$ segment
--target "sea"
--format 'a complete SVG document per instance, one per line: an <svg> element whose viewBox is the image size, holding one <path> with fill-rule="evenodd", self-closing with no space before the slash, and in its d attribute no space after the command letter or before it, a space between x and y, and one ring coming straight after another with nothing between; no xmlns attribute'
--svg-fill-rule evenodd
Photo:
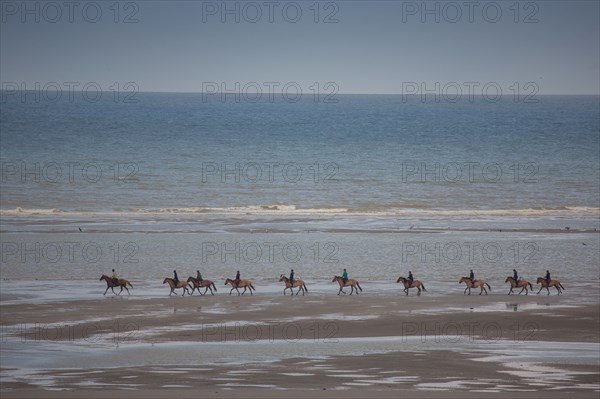
<svg viewBox="0 0 600 399"><path fill-rule="evenodd" d="M299 99L262 97L208 96L198 93L138 93L132 98L33 95L13 96L2 94L0 117L0 225L2 293L17 292L17 288L63 280L80 280L80 294L61 293L66 299L102 295L106 286L97 279L113 270L134 283L133 295L167 295L163 280L177 270L180 279L201 273L222 287L225 278L237 273L256 282L258 292L280 294L279 276L291 272L323 292L338 293L332 278L346 268L351 276L364 281L372 294L400 292L396 279L410 270L435 295L462 293L458 280L471 271L505 290L504 280L514 269L533 282L548 270L561 281L597 292L600 273L600 96L538 96L527 101L509 96L493 99L477 97L451 101L447 98L393 95L338 95L327 100L306 95ZM40 301L52 291L48 287L35 294Z"/></svg>

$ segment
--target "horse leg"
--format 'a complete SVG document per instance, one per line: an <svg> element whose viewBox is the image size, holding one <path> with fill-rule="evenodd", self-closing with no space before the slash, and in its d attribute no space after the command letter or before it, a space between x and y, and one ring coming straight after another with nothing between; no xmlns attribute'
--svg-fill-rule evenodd
<svg viewBox="0 0 600 399"><path fill-rule="evenodd" d="M121 285L120 290L118 295L120 295L121 294L123 290L123 285L122 287Z"/></svg>
<svg viewBox="0 0 600 399"><path fill-rule="evenodd" d="M465 295L468 288L468 286L464 289L463 294L464 295Z"/></svg>
<svg viewBox="0 0 600 399"><path fill-rule="evenodd" d="M108 290L110 287L107 286L107 287L103 295L105 295Z"/></svg>
<svg viewBox="0 0 600 399"><path fill-rule="evenodd" d="M408 297L409 291L409 290L406 286L404 290L404 291Z"/></svg>
<svg viewBox="0 0 600 399"><path fill-rule="evenodd" d="M468 287L469 294L467 295L471 295L471 287Z"/></svg>
<svg viewBox="0 0 600 399"><path fill-rule="evenodd" d="M551 294L549 293L549 289L550 288L546 287L547 291L547 295Z"/></svg>
<svg viewBox="0 0 600 399"><path fill-rule="evenodd" d="M421 294L421 288L419 287L415 287L419 290L418 291L417 295L420 296Z"/></svg>
<svg viewBox="0 0 600 399"><path fill-rule="evenodd" d="M129 296L130 294L130 293L127 287L125 285L124 289L125 288L128 294Z"/></svg>
<svg viewBox="0 0 600 399"><path fill-rule="evenodd" d="M286 292L287 288L288 287L284 288L283 293L284 297L286 294Z"/></svg>
<svg viewBox="0 0 600 399"><path fill-rule="evenodd" d="M231 295L232 291L237 288L234 287L232 288L231 289L229 295ZM239 290L238 293L239 295Z"/></svg>

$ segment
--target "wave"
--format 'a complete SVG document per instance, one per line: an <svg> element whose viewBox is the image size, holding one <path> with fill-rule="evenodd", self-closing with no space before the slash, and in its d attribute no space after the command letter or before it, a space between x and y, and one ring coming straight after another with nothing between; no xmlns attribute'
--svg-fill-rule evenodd
<svg viewBox="0 0 600 399"><path fill-rule="evenodd" d="M217 215L288 215L317 216L321 215L334 216L359 216L440 217L477 217L481 216L528 217L544 217L594 216L600 218L600 208L593 207L579 206L535 207L523 209L437 209L425 207L373 206L348 208L325 205L307 208L302 208L295 205L273 204L271 205L261 205L226 207L184 207L162 208L145 208L120 211L106 211L84 210L67 211L54 208L48 209L30 209L19 207L9 210L0 210L0 216L9 217L21 217L42 215L51 216L94 216L133 217L147 215L196 215L200 214Z"/></svg>

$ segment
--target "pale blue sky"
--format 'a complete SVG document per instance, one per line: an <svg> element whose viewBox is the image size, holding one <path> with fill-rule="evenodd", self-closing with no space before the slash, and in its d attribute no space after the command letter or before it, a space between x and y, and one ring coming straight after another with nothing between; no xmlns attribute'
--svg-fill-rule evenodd
<svg viewBox="0 0 600 399"><path fill-rule="evenodd" d="M35 23L36 13L23 15L24 2L3 1L0 43L1 82L24 82L32 89L34 82L97 82L105 88L113 82L136 82L141 91L200 92L203 82L228 83L297 82L305 91L314 82L336 82L340 93L401 93L405 82L450 83L477 82L481 85L496 81L506 94L513 83L535 82L541 94L600 94L600 1L549 1L519 2L519 22L515 22L515 1L475 2L473 20L469 21L468 9L462 0L454 3L438 2L441 20L437 24L432 13L422 22L419 8L423 2L383 1L349 1L319 2L319 23L314 22L314 1L277 2L272 24L268 20L268 6L263 0L255 2L264 14L258 23L245 22L244 17L253 18L256 10L243 1L226 3L240 9L240 23L231 14L223 24L220 13L223 2L186 1L182 2L136 1L137 10L120 2L119 24L114 22L113 1L79 2L70 23L67 7L62 6L60 21L52 23L57 11L38 1L40 21ZM103 11L97 24L84 20L82 8L88 3L95 3L87 8L88 16L94 18L96 4ZM287 7L288 17L294 17L296 4L303 12L297 24L286 21L282 8ZM138 23L121 23L126 15L133 12ZM456 17L455 4L461 8L462 16L456 24L448 20ZM325 16L333 12L337 23L322 23ZM497 23L485 20L495 18L496 4L502 13ZM524 23L528 15L539 22ZM25 6L35 10L35 1ZM428 2L428 7L436 8L436 2ZM203 11L214 11L216 6L216 16Z"/></svg>

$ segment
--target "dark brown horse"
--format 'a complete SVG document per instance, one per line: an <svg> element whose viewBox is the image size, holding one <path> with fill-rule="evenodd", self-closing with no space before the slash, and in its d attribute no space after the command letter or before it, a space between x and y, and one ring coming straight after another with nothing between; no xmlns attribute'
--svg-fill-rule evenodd
<svg viewBox="0 0 600 399"><path fill-rule="evenodd" d="M358 290L362 291L362 289L357 279L349 279L344 283L343 277L337 275L333 277L332 282L333 282L337 281L340 287L338 294L342 293L346 294L346 292L342 290L344 289L342 288L349 286L351 287L351 291L350 296L354 291L358 296L359 292Z"/></svg>
<svg viewBox="0 0 600 399"><path fill-rule="evenodd" d="M509 295L512 293L514 288L518 288L520 287L522 288L520 292L519 291L519 295L525 290L527 296L528 292L528 287L527 289L528 285L533 292L533 289L532 284L528 282L529 281L523 279L519 279L518 282L511 276L510 276L506 278L505 283L507 282L511 284L511 287L508 294Z"/></svg>
<svg viewBox="0 0 600 399"><path fill-rule="evenodd" d="M229 278L227 278L225 282L225 286L229 283L232 287L229 294L230 296L234 289L238 292L238 296L240 293L238 288L244 287L244 291L240 294L242 295L247 291L245 290L249 290L251 295L252 295L252 291L255 290L255 289L250 280L240 280L238 284L236 281Z"/></svg>
<svg viewBox="0 0 600 399"><path fill-rule="evenodd" d="M465 294L468 288L469 293L468 295L472 294L471 293L471 288L481 288L479 296L480 295L484 292L488 295L488 293L485 287L486 286L488 287L491 292L491 287L486 281L482 279L478 279L473 283L469 277L462 277L459 282L459 284L464 282L467 286L464 291L463 294Z"/></svg>
<svg viewBox="0 0 600 399"><path fill-rule="evenodd" d="M427 292L426 291L424 284L419 280L413 280L412 285L409 285L408 279L404 278L405 277L400 276L396 282L398 283L402 282L405 288L403 289L407 296L409 293L409 288L415 288L419 289L417 295L421 295L421 291Z"/></svg>
<svg viewBox="0 0 600 399"><path fill-rule="evenodd" d="M212 296L213 294L214 296L213 289L213 287L216 293L217 289L213 281L207 279L203 279L201 283L197 278L191 276L187 279L187 283L192 283L192 287L191 285L192 290L190 294L191 296L195 290L197 289L200 295L205 295L208 290L210 290ZM205 289L204 293L200 293L200 288L205 288Z"/></svg>
<svg viewBox="0 0 600 399"><path fill-rule="evenodd" d="M107 282L107 287L103 295L105 295L109 288L111 289L114 294L119 295L122 291L124 287L127 292L129 296L131 294L130 293L127 287L128 284L132 289L133 287L129 281L125 279L119 278L118 280L119 284L114 284L112 278L108 276L104 275L100 276L100 281L105 280L106 284ZM114 287L120 287L121 289L118 294L114 292Z"/></svg>
<svg viewBox="0 0 600 399"><path fill-rule="evenodd" d="M541 289L536 293L539 294L543 288L547 289L549 296L549 287L554 287L557 289L558 293L559 296L564 288L560 282L559 280L553 279L548 282L545 278L539 277L538 276L537 283L537 284L541 284Z"/></svg>
<svg viewBox="0 0 600 399"><path fill-rule="evenodd" d="M169 283L170 291L169 296L171 296L174 292L176 296L178 294L173 290L177 289L182 288L183 292L182 296L184 296L187 291L189 294L188 289L187 282L179 280L177 284L175 284L175 281L171 278L166 278L164 279L163 284Z"/></svg>

